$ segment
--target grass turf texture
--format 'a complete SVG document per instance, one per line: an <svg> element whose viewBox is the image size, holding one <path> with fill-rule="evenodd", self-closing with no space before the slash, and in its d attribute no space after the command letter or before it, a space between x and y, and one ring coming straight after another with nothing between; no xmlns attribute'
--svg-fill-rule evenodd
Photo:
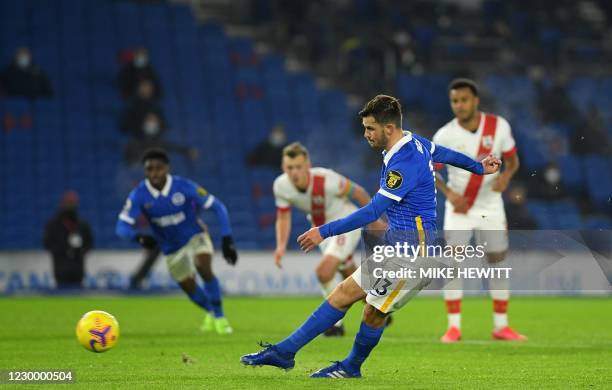
<svg viewBox="0 0 612 390"><path fill-rule="evenodd" d="M201 334L198 329L203 316L196 306L183 297L96 297L10 298L0 299L0 369L75 369L78 388L285 388L441 388L557 388L612 387L612 300L608 298L514 298L510 305L511 324L531 338L525 343L492 342L490 335L492 325L491 302L484 298L468 298L463 301L463 341L455 345L442 345L437 340L444 330L446 322L443 300L434 298L417 298L395 315L395 320L362 369L363 379L338 381L307 378L310 373L328 364L329 360L342 360L350 349L359 321L362 305L356 304L346 317L348 335L340 339L317 338L297 355L296 369L286 372L270 367L258 368L243 367L239 362L239 356L258 350L257 340L278 342L300 324L321 301L315 298L230 298L225 301L226 313L236 332L232 335ZM121 335L118 345L111 351L100 354L91 353L78 345L74 333L76 322L83 313L94 309L105 310L115 315L121 326Z"/></svg>

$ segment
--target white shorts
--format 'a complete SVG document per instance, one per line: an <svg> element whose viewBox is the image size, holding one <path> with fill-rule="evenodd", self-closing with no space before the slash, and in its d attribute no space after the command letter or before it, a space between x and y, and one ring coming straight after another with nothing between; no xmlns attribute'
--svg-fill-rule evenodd
<svg viewBox="0 0 612 390"><path fill-rule="evenodd" d="M406 304L431 282L431 279L386 279L382 278L376 279L370 274L362 270L362 264L351 276L360 287L367 293L366 302L374 307L378 310L384 313L391 313L398 310Z"/></svg>
<svg viewBox="0 0 612 390"><path fill-rule="evenodd" d="M341 260L343 264L352 257L361 239L361 228L347 233L325 239L319 246L323 254L335 257Z"/></svg>
<svg viewBox="0 0 612 390"><path fill-rule="evenodd" d="M447 244L455 246L460 245L468 245L473 235L476 245L484 245L486 253L497 253L506 251L508 248L508 238L506 216L503 210L496 213L488 213L484 212L480 213L475 210L470 210L469 214L461 214L453 212L448 207L445 213L444 226L445 236Z"/></svg>
<svg viewBox="0 0 612 390"><path fill-rule="evenodd" d="M203 232L192 237L188 243L179 250L165 257L168 269L174 280L181 282L186 279L195 275L194 257L199 254L213 254L214 250L210 237L208 233Z"/></svg>

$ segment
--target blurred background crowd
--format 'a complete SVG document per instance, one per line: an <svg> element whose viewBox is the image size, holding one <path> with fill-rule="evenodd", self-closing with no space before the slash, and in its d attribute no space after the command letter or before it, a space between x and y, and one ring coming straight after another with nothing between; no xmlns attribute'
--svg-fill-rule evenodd
<svg viewBox="0 0 612 390"><path fill-rule="evenodd" d="M332 167L373 192L377 190L380 158L363 140L358 108L377 92L399 96L404 108L404 128L429 136L452 118L447 95L448 81L457 76L475 78L482 90L481 109L504 116L511 124L521 160L521 171L505 195L510 229L609 229L612 225L612 66L612 3L604 0L551 1L489 0L392 1L358 0L204 0L182 1L75 0L1 0L0 5L0 119L0 176L3 184L0 193L0 249L42 248L43 225L54 217L68 229L87 228L80 240L71 238L82 254L94 244L98 248L122 248L128 245L114 236L114 222L128 192L143 177L138 158L145 148L159 145L171 151L173 173L193 178L228 205L239 249L273 248L275 208L271 190L272 181L280 172L280 151L287 142L301 141L309 147L314 166ZM293 219L294 231L304 231L309 225L302 216ZM213 237L219 237L215 218L208 218ZM76 210L78 216L65 214L67 205Z"/></svg>

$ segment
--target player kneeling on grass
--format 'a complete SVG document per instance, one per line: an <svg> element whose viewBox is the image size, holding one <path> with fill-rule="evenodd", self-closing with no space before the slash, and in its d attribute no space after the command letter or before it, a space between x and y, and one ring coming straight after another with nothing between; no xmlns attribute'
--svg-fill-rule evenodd
<svg viewBox="0 0 612 390"><path fill-rule="evenodd" d="M202 326L203 331L215 330L220 334L230 334L232 329L224 315L222 306L221 287L211 268L213 249L211 239L198 215L201 209L213 209L221 223L223 256L229 264L235 265L238 257L233 244L232 233L227 208L211 194L191 181L180 177L169 174L169 158L163 150L152 149L145 152L142 158L146 179L131 192L117 221L116 232L120 237L136 242L146 248L153 248L159 244L165 256L169 272L193 302L204 309L207 313ZM153 231L153 236L141 234L134 227L135 221L141 213L146 217ZM195 278L196 270L204 282L204 289L199 285Z"/></svg>
<svg viewBox="0 0 612 390"><path fill-rule="evenodd" d="M275 263L277 267L282 268L282 259L285 253L291 229L291 205L306 213L313 226L320 226L329 221L344 217L358 209L353 202L365 207L370 201L370 195L359 185L330 169L318 167L311 167L308 150L299 143L295 142L285 147L282 154L282 168L284 173L274 180L273 189L277 210ZM343 280L352 274L357 269L352 258L361 238L361 229L357 229L323 241L319 246L323 254L315 271L324 296L328 297L337 284L336 273L340 274ZM344 336L343 324L339 321L324 332L324 336ZM381 221L376 221L372 229L385 230L386 224Z"/></svg>
<svg viewBox="0 0 612 390"><path fill-rule="evenodd" d="M417 238L419 244L428 244L427 232L436 232L436 203L433 161L450 164L480 175L493 173L499 170L500 161L492 156L486 157L481 163L447 148L439 147L428 140L408 132L403 132L401 126L402 117L400 102L391 96L379 95L366 104L360 114L365 130L364 135L371 147L384 149L380 188L369 204L346 217L311 229L297 238L301 248L306 251L311 250L326 238L343 234L373 222L378 219L383 212L387 213L389 227L385 235L386 244L393 245L405 238L409 245L414 244L410 237ZM278 344L266 346L265 350L240 357L243 364L252 366L269 365L285 369L293 368L295 354L309 342L343 317L350 305L366 297L363 319L352 349L346 358L316 372L310 376L322 378L350 378L361 377L361 366L381 338L386 318L391 312L400 308L422 285L412 290L404 289L401 279L394 288L373 289L362 276L361 266L353 275L339 284L332 293L296 331Z"/></svg>

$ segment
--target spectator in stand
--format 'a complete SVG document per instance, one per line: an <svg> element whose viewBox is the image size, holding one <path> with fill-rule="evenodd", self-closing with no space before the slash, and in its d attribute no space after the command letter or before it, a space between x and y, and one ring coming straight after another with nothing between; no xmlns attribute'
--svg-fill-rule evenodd
<svg viewBox="0 0 612 390"><path fill-rule="evenodd" d="M541 176L537 175L530 178L530 186L529 197L544 200L551 201L563 199L566 195L561 183L561 177L562 173L559 167L556 163L550 163L544 168Z"/></svg>
<svg viewBox="0 0 612 390"><path fill-rule="evenodd" d="M198 158L199 154L197 148L188 147L165 140L163 136L167 129L166 125L158 115L154 111L146 113L140 126L133 131L130 139L126 147L125 158L128 165L135 165L139 164L141 156L147 149L154 148L162 148L169 151L178 153L193 161Z"/></svg>
<svg viewBox="0 0 612 390"><path fill-rule="evenodd" d="M84 276L84 262L86 254L93 246L93 238L89 224L80 218L78 212L79 198L77 193L73 191L67 191L62 196L59 208L55 216L47 223L44 233L44 247L51 253L53 265L53 271L57 286L62 289L81 288Z"/></svg>
<svg viewBox="0 0 612 390"><path fill-rule="evenodd" d="M39 97L48 97L53 95L53 91L51 83L45 72L37 65L33 63L31 51L26 47L20 47L16 52L14 60L3 69L0 75L0 92L6 96L34 98Z"/></svg>
<svg viewBox="0 0 612 390"><path fill-rule="evenodd" d="M125 98L131 98L135 96L142 80L149 80L153 85L153 97L158 100L162 97L163 93L157 73L149 62L149 56L147 48L140 48L135 50L132 61L123 66L118 77L118 82L121 94Z"/></svg>
<svg viewBox="0 0 612 390"><path fill-rule="evenodd" d="M166 121L162 110L154 95L155 86L151 80L145 79L139 82L137 90L137 94L124 109L120 118L120 126L121 130L131 135L139 136L146 118L148 114L153 113L158 117L162 131L166 129Z"/></svg>
<svg viewBox="0 0 612 390"><path fill-rule="evenodd" d="M527 192L524 186L519 183L514 183L505 195L507 202L505 202L508 230L533 230L537 229L537 224L526 207L527 197Z"/></svg>
<svg viewBox="0 0 612 390"><path fill-rule="evenodd" d="M573 137L572 148L573 152L577 154L584 155L592 154L609 155L611 152L610 144L605 125L602 115L596 107L592 106L582 122L581 126L577 126Z"/></svg>
<svg viewBox="0 0 612 390"><path fill-rule="evenodd" d="M276 125L271 130L269 134L268 139L258 144L248 157L248 163L252 166L267 166L277 168L281 167L282 151L287 142L287 135L283 126L281 125Z"/></svg>

